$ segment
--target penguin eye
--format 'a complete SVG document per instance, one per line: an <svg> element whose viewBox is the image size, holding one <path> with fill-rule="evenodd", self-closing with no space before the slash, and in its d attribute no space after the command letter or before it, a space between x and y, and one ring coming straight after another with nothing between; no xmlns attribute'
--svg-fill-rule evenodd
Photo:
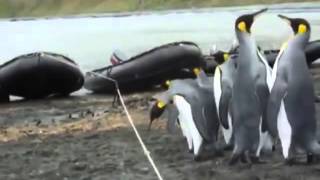
<svg viewBox="0 0 320 180"><path fill-rule="evenodd" d="M238 26L237 26L240 31L243 32L247 32L246 23L244 21L240 21L242 22L238 23Z"/></svg>
<svg viewBox="0 0 320 180"><path fill-rule="evenodd" d="M298 34L303 34L307 32L307 26L304 24L299 24L298 29L297 35Z"/></svg>

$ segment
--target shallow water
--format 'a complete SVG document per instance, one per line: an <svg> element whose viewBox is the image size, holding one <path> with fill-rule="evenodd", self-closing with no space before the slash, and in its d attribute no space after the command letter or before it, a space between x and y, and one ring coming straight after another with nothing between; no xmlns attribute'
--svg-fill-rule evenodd
<svg viewBox="0 0 320 180"><path fill-rule="evenodd" d="M3 19L0 23L0 64L16 56L26 53L37 51L49 51L63 54L68 56L78 62L81 68L86 71L105 66L109 63L109 58L114 49L120 49L129 56L131 56L156 46L169 42L186 40L197 42L206 54L213 43L217 44L219 49L228 49L234 38L234 19L241 14L259 9L266 6L249 6L245 7L219 8L154 12L135 14L131 16L113 16L108 14L96 16L92 15L80 17L45 19L40 19L24 21L12 21ZM253 33L260 45L265 49L278 48L283 41L291 34L290 30L288 26L275 15L281 13L294 17L300 17L308 19L312 26L312 35L311 39L320 39L320 3L300 3L298 4L290 4L269 6L270 10L259 18L253 27Z"/></svg>

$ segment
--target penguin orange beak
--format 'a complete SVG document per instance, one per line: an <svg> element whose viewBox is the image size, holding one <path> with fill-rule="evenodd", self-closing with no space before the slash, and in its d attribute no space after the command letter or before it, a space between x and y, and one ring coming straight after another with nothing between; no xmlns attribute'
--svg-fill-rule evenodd
<svg viewBox="0 0 320 180"><path fill-rule="evenodd" d="M154 120L159 118L163 113L165 109L166 105L162 102L160 101L156 101L151 108L150 115L150 120L148 128L149 131L151 128L151 126Z"/></svg>

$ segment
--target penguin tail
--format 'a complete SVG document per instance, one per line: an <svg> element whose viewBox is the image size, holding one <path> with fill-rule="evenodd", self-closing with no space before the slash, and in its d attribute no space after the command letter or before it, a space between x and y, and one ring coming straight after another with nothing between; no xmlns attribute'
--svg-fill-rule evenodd
<svg viewBox="0 0 320 180"><path fill-rule="evenodd" d="M309 153L311 153L320 157L320 145L318 141L314 140L310 143L309 148Z"/></svg>
<svg viewBox="0 0 320 180"><path fill-rule="evenodd" d="M315 158L315 156L318 161L320 158L320 146L319 142L318 142L315 140L314 140L309 144L307 155L307 163L309 164L313 162Z"/></svg>

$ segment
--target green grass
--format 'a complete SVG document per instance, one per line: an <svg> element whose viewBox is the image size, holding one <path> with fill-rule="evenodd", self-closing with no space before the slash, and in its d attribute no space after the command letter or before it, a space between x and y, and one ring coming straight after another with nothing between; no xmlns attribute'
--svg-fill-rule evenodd
<svg viewBox="0 0 320 180"><path fill-rule="evenodd" d="M130 11L153 10L178 9L183 8L215 7L220 6L242 5L259 4L267 4L287 2L303 2L303 0L234 0L0 0L0 18L21 17L28 17L33 16L37 17L42 16L59 16L79 14L88 13L98 13L113 12Z"/></svg>

